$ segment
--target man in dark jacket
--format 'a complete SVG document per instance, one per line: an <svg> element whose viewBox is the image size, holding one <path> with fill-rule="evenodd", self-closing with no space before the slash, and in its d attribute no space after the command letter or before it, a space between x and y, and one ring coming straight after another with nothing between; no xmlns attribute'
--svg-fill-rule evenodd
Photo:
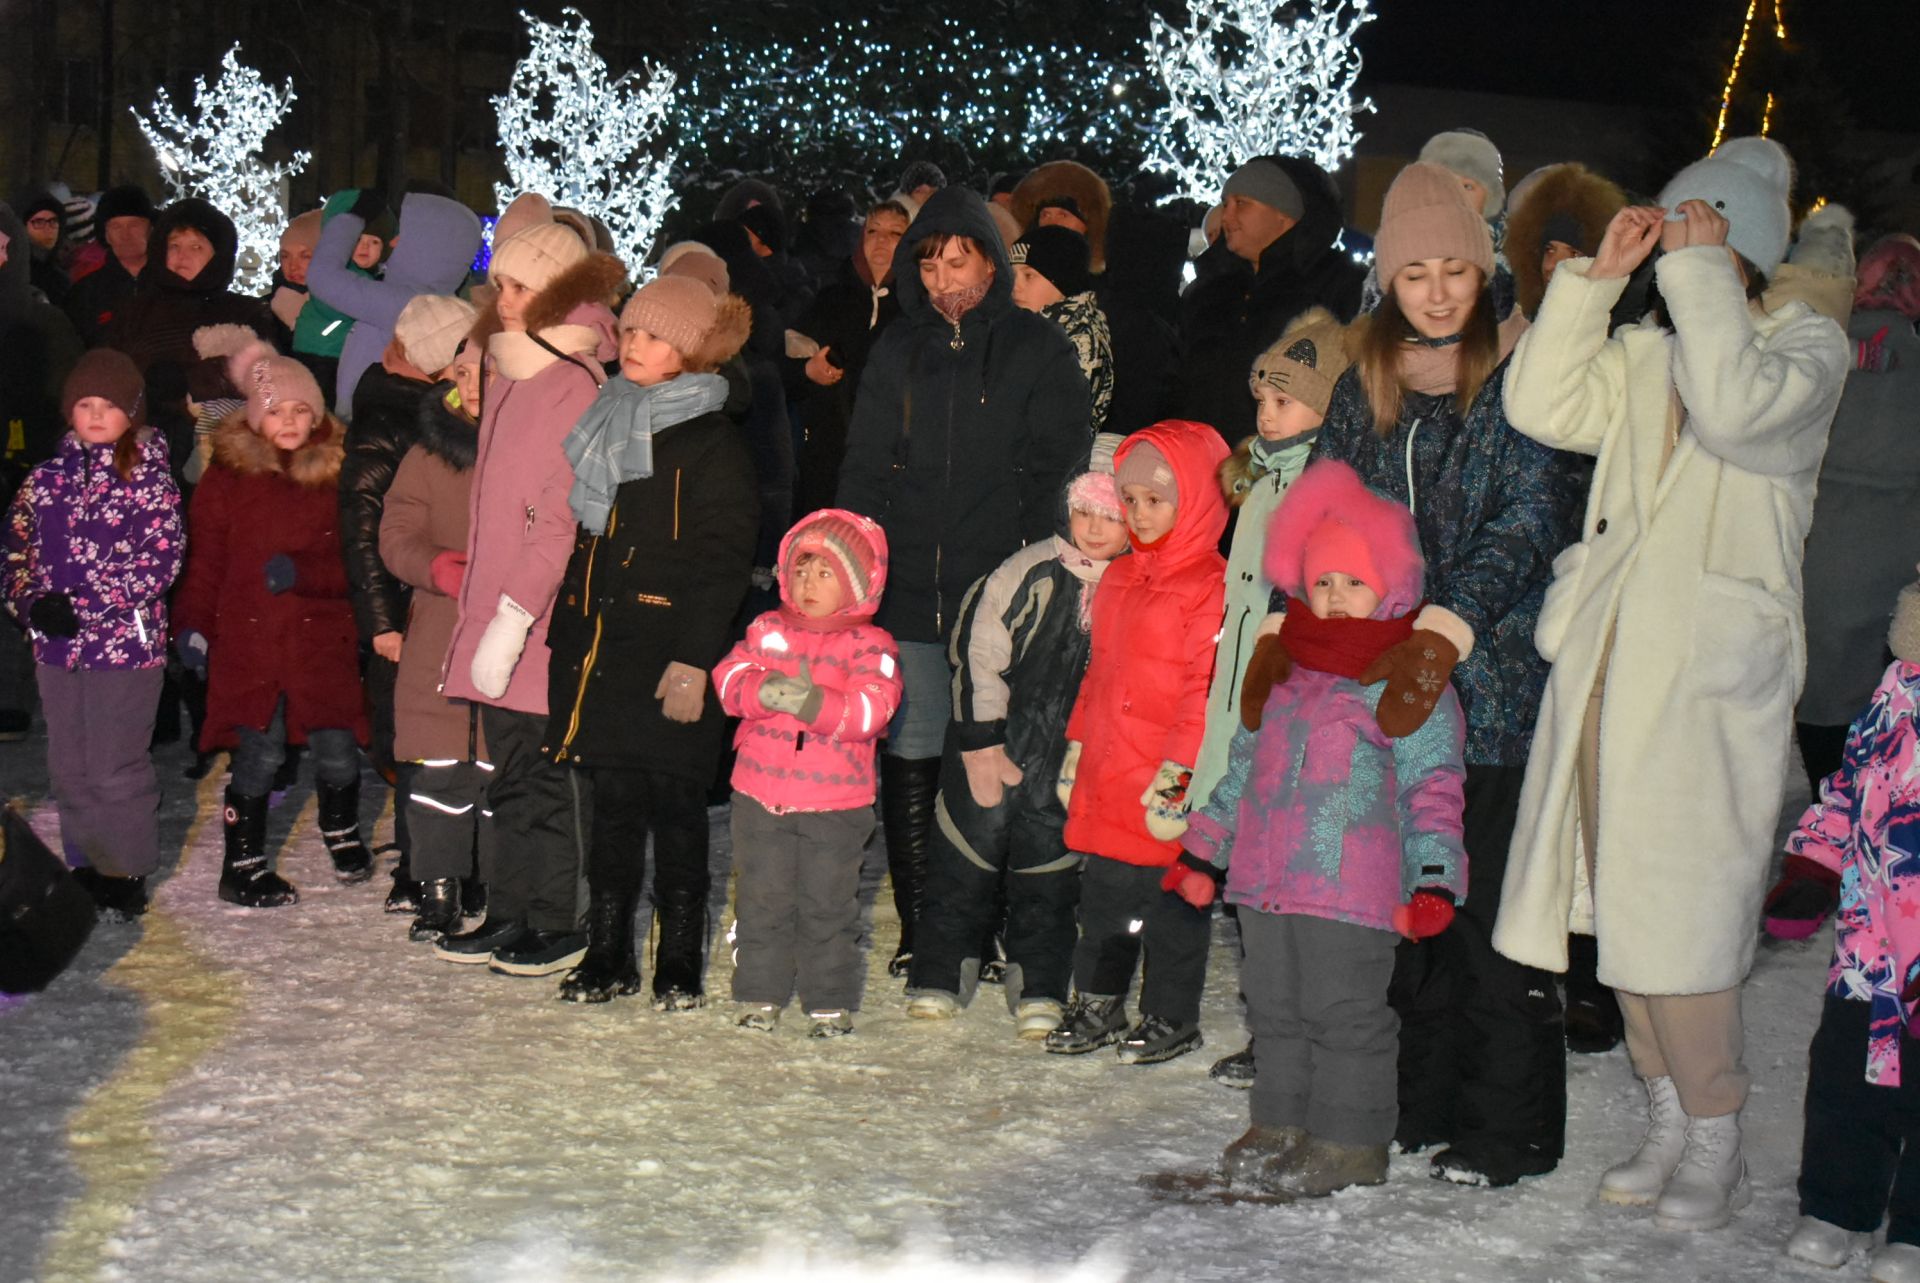
<svg viewBox="0 0 1920 1283"><path fill-rule="evenodd" d="M969 587L1023 545L1052 536L1061 486L1089 447L1089 394L1072 345L1056 324L1013 304L1011 262L985 203L971 191L948 187L932 194L895 252L892 271L902 316L875 342L856 397L838 495L840 505L878 520L888 535L891 581L876 620L899 644L905 692L901 708L890 730L881 780L882 819L903 938L890 970L901 975L909 960L950 700L945 640Z"/></svg>
<svg viewBox="0 0 1920 1283"><path fill-rule="evenodd" d="M1330 177L1312 161L1295 156L1263 156L1245 163L1225 183L1221 221L1224 244L1248 269L1201 278L1183 297L1180 331L1182 353L1169 414L1214 425L1231 448L1254 431L1255 402L1245 392L1253 359L1272 344L1297 315L1318 304L1344 322L1353 320L1359 306L1365 272L1336 243L1342 223L1338 191Z"/></svg>
<svg viewBox="0 0 1920 1283"><path fill-rule="evenodd" d="M112 188L102 194L96 206L93 225L95 238L105 247L104 262L90 272L82 273L78 264L63 306L86 347L98 346L119 309L133 299L138 279L147 265L150 234L158 215L149 197L140 187L129 185Z"/></svg>

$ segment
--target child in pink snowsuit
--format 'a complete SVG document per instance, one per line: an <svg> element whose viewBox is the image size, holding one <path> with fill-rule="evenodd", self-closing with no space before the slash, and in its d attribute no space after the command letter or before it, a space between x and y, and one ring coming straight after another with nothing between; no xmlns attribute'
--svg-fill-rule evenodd
<svg viewBox="0 0 1920 1283"><path fill-rule="evenodd" d="M712 680L725 713L738 718L731 827L737 884L733 991L741 1027L770 1031L796 987L816 1038L850 1033L860 994L858 879L865 845L874 828L875 742L886 730L902 697L897 648L891 636L871 622L886 582L887 548L883 531L872 519L829 508L804 517L786 536L779 551L781 607L755 618L746 635L713 670Z"/></svg>

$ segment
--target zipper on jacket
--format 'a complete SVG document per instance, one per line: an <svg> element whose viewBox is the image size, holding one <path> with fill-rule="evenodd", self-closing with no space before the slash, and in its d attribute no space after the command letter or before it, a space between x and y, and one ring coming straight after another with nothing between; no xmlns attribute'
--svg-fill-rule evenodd
<svg viewBox="0 0 1920 1283"><path fill-rule="evenodd" d="M585 698L597 658L605 615L594 615L594 635L581 667L579 683L566 734L556 753L556 761L564 761L568 750L579 729ZM595 561L603 537L595 536L591 545L584 580L582 598L583 617L592 612L591 580ZM610 513L606 536L611 537L617 527L617 508Z"/></svg>

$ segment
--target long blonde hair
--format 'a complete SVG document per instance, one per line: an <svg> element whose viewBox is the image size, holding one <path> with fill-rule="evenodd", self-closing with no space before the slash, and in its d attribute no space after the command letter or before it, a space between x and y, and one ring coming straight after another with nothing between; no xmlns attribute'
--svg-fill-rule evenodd
<svg viewBox="0 0 1920 1283"><path fill-rule="evenodd" d="M1385 294L1372 313L1354 327L1358 332L1354 342L1361 386L1373 415L1373 429L1382 437L1390 436L1399 420L1405 391L1399 363L1407 345L1421 338L1400 307L1391 282L1384 282ZM1501 359L1498 321L1494 318L1489 288L1484 280L1457 343L1458 369L1453 399L1463 418Z"/></svg>

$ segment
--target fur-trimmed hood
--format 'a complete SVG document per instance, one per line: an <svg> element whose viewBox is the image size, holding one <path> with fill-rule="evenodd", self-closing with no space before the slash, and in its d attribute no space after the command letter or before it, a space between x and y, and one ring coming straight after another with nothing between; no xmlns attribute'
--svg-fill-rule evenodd
<svg viewBox="0 0 1920 1283"><path fill-rule="evenodd" d="M1570 220L1580 239L1573 247L1585 255L1596 253L1609 221L1626 203L1626 195L1615 183L1575 162L1546 168L1529 183L1521 201L1509 212L1504 246L1514 276L1516 301L1523 315L1534 317L1546 292L1542 261L1547 239L1566 240L1567 235L1553 235L1552 224Z"/></svg>
<svg viewBox="0 0 1920 1283"><path fill-rule="evenodd" d="M532 378L562 356L589 357L603 364L615 358L618 349L614 317L606 302L625 280L625 269L617 258L595 252L562 273L534 298L527 311L525 333L505 331L499 319L497 293L488 293L472 334L484 341L495 371L512 382Z"/></svg>
<svg viewBox="0 0 1920 1283"><path fill-rule="evenodd" d="M469 472L477 459L478 425L446 406L446 396L454 387L452 380L442 380L420 399L418 412L419 446L458 472Z"/></svg>
<svg viewBox="0 0 1920 1283"><path fill-rule="evenodd" d="M605 305L619 292L626 279L626 269L619 259L609 254L591 253L587 257L561 273L533 299L526 312L526 330L535 333L567 323L576 307L589 303Z"/></svg>
<svg viewBox="0 0 1920 1283"><path fill-rule="evenodd" d="M336 487L344 456L345 426L330 413L319 421L307 443L287 456L249 426L244 407L225 417L214 429L212 440L213 462L241 475L283 475L304 488Z"/></svg>

